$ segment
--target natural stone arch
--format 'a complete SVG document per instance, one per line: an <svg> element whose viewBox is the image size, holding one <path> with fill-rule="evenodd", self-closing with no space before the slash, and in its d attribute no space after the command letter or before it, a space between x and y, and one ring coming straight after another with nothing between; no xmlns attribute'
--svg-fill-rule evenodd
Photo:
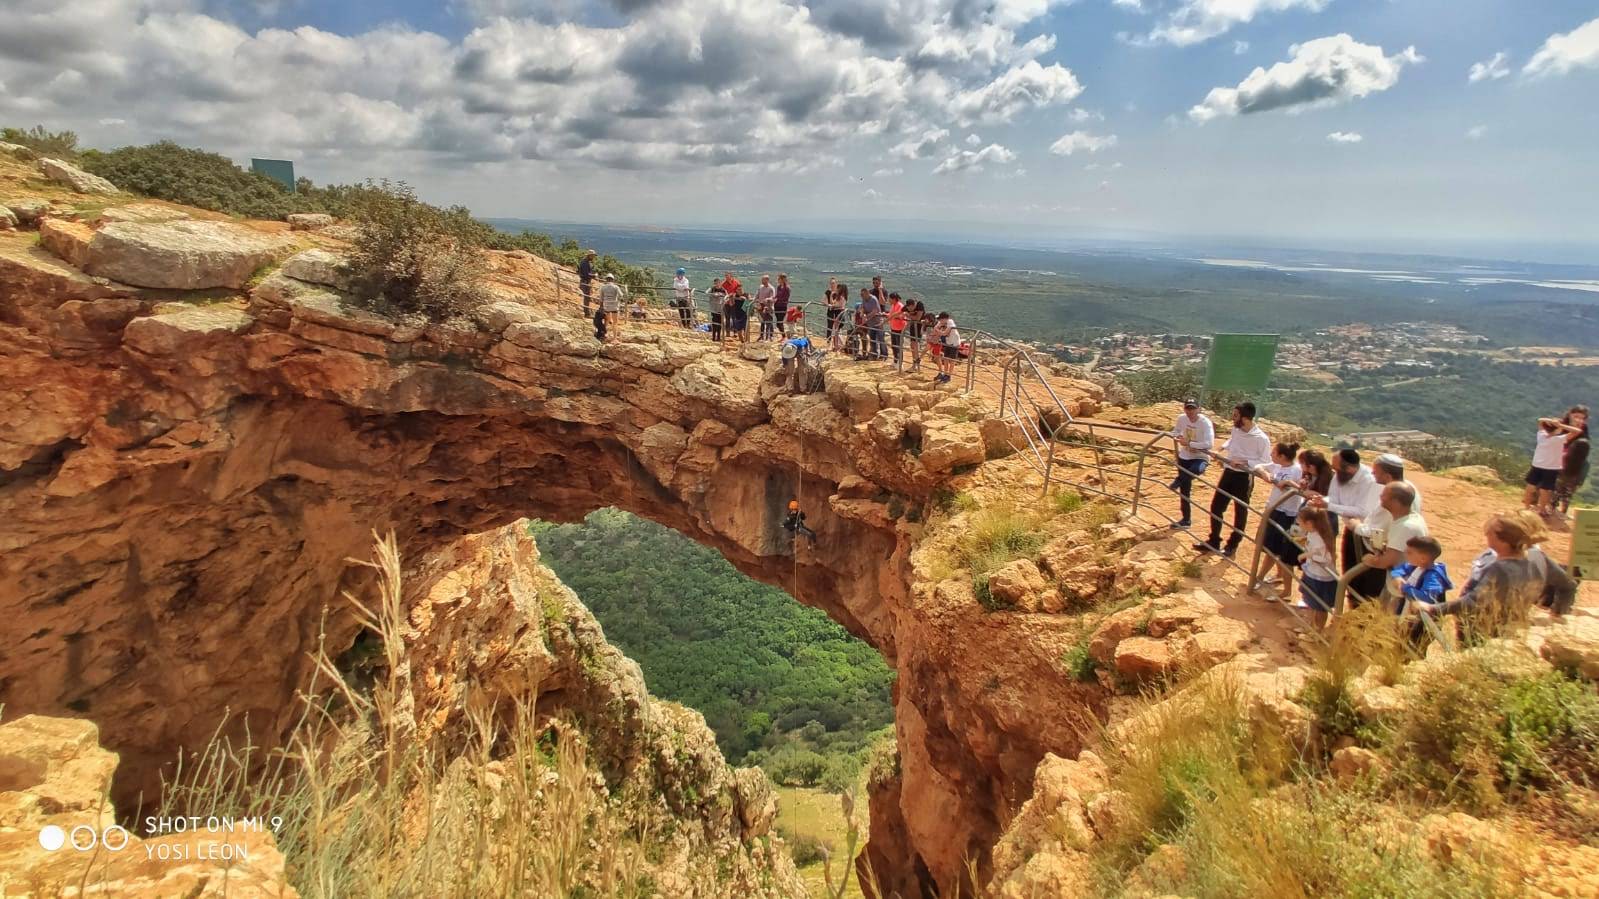
<svg viewBox="0 0 1599 899"><path fill-rule="evenodd" d="M873 796L873 865L885 884L905 895L960 879L967 857L982 858L1000 830L1001 809L1022 797L1045 750L1070 751L1077 703L1027 708L1027 688L1052 679L1056 648L1024 637L1008 616L972 616L970 603L942 603L911 576L915 514L952 473L986 458L976 404L951 391L900 381L865 368L833 367L825 394L788 396L771 361L725 354L694 335L631 329L618 344L600 346L566 309L502 300L479 311L476 328L408 327L344 308L330 291L276 274L254 290L247 305L161 306L141 292L35 267L1 280L7 379L21 400L0 462L6 473L0 508L9 525L0 606L18 636L0 664L0 699L9 711L89 715L124 758L123 801L148 793L176 747L203 744L225 709L268 739L286 731L326 615L329 646L347 646L357 631L338 597L365 576L345 560L366 555L372 531L394 528L414 565L426 565L461 540L529 516L568 521L613 505L662 523L720 551L742 571L820 608L880 650L897 669L896 712L904 775ZM820 538L794 558L779 522L783 503L798 493ZM495 256L496 274L508 290L538 277L533 260Z"/></svg>

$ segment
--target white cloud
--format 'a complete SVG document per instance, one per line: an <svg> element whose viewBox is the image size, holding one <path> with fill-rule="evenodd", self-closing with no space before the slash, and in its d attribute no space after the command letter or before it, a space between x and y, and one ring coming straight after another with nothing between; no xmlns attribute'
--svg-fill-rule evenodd
<svg viewBox="0 0 1599 899"><path fill-rule="evenodd" d="M969 146L975 147L981 145L982 141L981 137L975 133L969 133L965 139L965 143Z"/></svg>
<svg viewBox="0 0 1599 899"><path fill-rule="evenodd" d="M868 200L877 200L881 195L878 191L872 188L867 188L862 194L862 198Z"/></svg>
<svg viewBox="0 0 1599 899"><path fill-rule="evenodd" d="M1235 26L1248 23L1260 14L1298 9L1313 13L1324 10L1331 0L1182 0L1181 4L1142 41L1149 43L1167 43L1178 46L1186 46L1199 43L1224 34Z"/></svg>
<svg viewBox="0 0 1599 899"><path fill-rule="evenodd" d="M878 169L873 172L873 177L880 178L898 176L904 174L904 168L896 166L894 167L887 167Z"/></svg>
<svg viewBox="0 0 1599 899"><path fill-rule="evenodd" d="M1091 121L1104 121L1104 116L1102 112L1095 110L1090 110L1082 108L1077 108L1072 110L1068 115L1069 120L1074 123L1082 124Z"/></svg>
<svg viewBox="0 0 1599 899"><path fill-rule="evenodd" d="M1243 55L1250 49L1250 42L1243 40L1235 40L1233 46L1233 51L1234 55Z"/></svg>
<svg viewBox="0 0 1599 899"><path fill-rule="evenodd" d="M1078 152L1093 154L1116 146L1118 141L1115 134L1097 135L1087 131L1079 130L1064 134L1050 146L1049 151L1055 155L1070 156Z"/></svg>
<svg viewBox="0 0 1599 899"><path fill-rule="evenodd" d="M893 146L908 158L935 158L949 127L1008 122L1036 108L1068 101L1083 89L1069 69L1035 61L1056 46L1052 35L1021 42L1016 29L1044 15L1057 0L686 0L609 0L613 13L551 18L568 0L458 0L460 8L479 15L458 38L392 25L344 36L309 26L247 30L223 17L251 0L7 0L0 45L0 121L41 121L82 131L87 142L150 140L170 135L235 156L268 153L310 161L348 160L343 171L462 170L463 165L541 160L562 168L588 165L624 169L748 168L793 172L839 163L837 147L869 142L871 152ZM953 39L963 49L948 58L917 57L919 49ZM930 145L905 136L946 132ZM874 31L873 16L888 24Z"/></svg>
<svg viewBox="0 0 1599 899"><path fill-rule="evenodd" d="M1472 64L1468 72L1468 82L1473 83L1485 80L1497 80L1508 76L1510 72L1507 64L1508 58L1506 52L1500 51L1495 53L1490 59Z"/></svg>
<svg viewBox="0 0 1599 899"><path fill-rule="evenodd" d="M1563 75L1577 68L1599 68L1599 18L1595 18L1567 33L1551 35L1523 68L1523 74L1534 77L1549 75Z"/></svg>
<svg viewBox="0 0 1599 899"><path fill-rule="evenodd" d="M125 119L112 117L98 119L98 124L107 127L119 127L127 124Z"/></svg>
<svg viewBox="0 0 1599 899"><path fill-rule="evenodd" d="M896 145L889 150L889 154L907 159L921 159L930 157L949 134L948 128L927 129L918 137L907 140Z"/></svg>
<svg viewBox="0 0 1599 899"><path fill-rule="evenodd" d="M1479 140L1486 135L1488 128L1484 125L1477 125L1470 128L1466 131L1466 137L1471 140Z"/></svg>
<svg viewBox="0 0 1599 899"><path fill-rule="evenodd" d="M1057 64L1042 66L1034 59L1009 70L985 86L956 94L949 105L962 123L1006 123L1026 109L1069 103L1082 93L1083 88L1071 71Z"/></svg>
<svg viewBox="0 0 1599 899"><path fill-rule="evenodd" d="M948 174L966 171L981 172L985 164L1008 164L1016 160L1016 154L999 144L991 144L980 150L961 150L954 153L933 169L933 174Z"/></svg>
<svg viewBox="0 0 1599 899"><path fill-rule="evenodd" d="M1363 141L1363 135L1356 132L1335 131L1327 134L1327 138L1330 142L1349 144L1359 143Z"/></svg>
<svg viewBox="0 0 1599 899"><path fill-rule="evenodd" d="M1201 124L1219 117L1263 112L1280 109L1294 111L1340 104L1394 87L1403 68L1424 61L1413 46L1391 56L1385 55L1381 47L1358 43L1346 33L1313 40L1290 47L1291 60L1274 64L1269 70L1257 66L1236 88L1214 87L1202 102L1189 110L1188 116Z"/></svg>
<svg viewBox="0 0 1599 899"><path fill-rule="evenodd" d="M1137 12L1143 12L1144 8L1142 0L1112 0L1114 6Z"/></svg>

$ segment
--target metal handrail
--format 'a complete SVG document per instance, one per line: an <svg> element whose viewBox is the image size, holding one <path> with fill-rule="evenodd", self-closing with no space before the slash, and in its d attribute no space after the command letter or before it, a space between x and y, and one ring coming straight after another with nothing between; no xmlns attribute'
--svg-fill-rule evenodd
<svg viewBox="0 0 1599 899"><path fill-rule="evenodd" d="M966 362L964 393L970 393L981 383L993 387L993 369L998 369L998 416L1017 425L1025 442L1030 464L1043 474L1043 493L1047 493L1056 478L1078 490L1130 505L1135 516L1149 509L1169 524L1176 520L1144 499L1150 458L1165 461L1165 447L1156 448L1164 440L1176 441L1169 431L1075 417L1054 389L1030 348L982 329L961 329L971 350ZM1069 466L1090 468L1102 474L1103 488L1060 476L1055 451L1056 444L1077 445L1094 450L1094 464L1066 461ZM1192 479L1262 517L1254 535L1239 531L1240 538L1256 544L1252 562L1257 562L1264 551L1264 527L1273 526L1269 515L1283 499L1260 510L1200 475ZM1130 474L1103 464L1104 441L1123 443L1138 459L1136 470ZM801 322L808 337L814 312L826 338L827 307L812 300L790 300L789 307L800 306L805 312ZM1112 491L1110 476L1132 478L1130 495ZM1221 559L1243 572L1255 588L1253 573L1225 554ZM978 360L999 357L998 365L980 368ZM1227 526L1224 517L1202 512L1221 527ZM1086 432L1087 440L1073 441L1072 431ZM1283 605L1301 623L1305 620L1289 605ZM558 298L563 270L556 268ZM691 297L709 296L692 287ZM1325 638L1312 628L1312 636L1325 643ZM1051 418L1056 420L1045 433L1044 424ZM1034 396L1033 387L1042 387L1041 396ZM849 322L840 320L842 329L851 327ZM1121 435L1138 435L1137 441ZM697 322L699 306L694 304Z"/></svg>
<svg viewBox="0 0 1599 899"><path fill-rule="evenodd" d="M1347 595L1351 591L1350 584L1353 579L1364 572L1374 570L1364 562L1359 562L1344 572L1338 580L1335 593L1334 612L1335 617L1344 615L1346 611ZM1371 602L1375 600L1354 591L1354 594L1364 602Z"/></svg>

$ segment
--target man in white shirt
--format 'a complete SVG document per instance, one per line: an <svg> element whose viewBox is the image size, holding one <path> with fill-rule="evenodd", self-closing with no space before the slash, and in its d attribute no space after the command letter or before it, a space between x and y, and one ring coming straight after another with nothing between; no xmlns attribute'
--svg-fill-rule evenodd
<svg viewBox="0 0 1599 899"><path fill-rule="evenodd" d="M1384 453L1376 458L1372 465L1372 474L1379 485L1385 486L1390 483L1399 482L1407 483L1416 493L1416 498L1412 508L1418 513L1423 512L1422 496L1414 484L1407 481L1405 477L1404 460L1398 456L1391 453Z"/></svg>
<svg viewBox="0 0 1599 899"><path fill-rule="evenodd" d="M1247 400L1233 408L1232 429L1220 455L1225 459L1225 466L1210 507L1210 534L1208 540L1194 545L1200 552L1223 552L1229 557L1233 557L1243 538L1248 516L1248 505L1253 485L1253 468L1271 462L1271 440L1255 423L1256 406ZM1224 549L1220 541L1224 515L1229 504L1233 504L1232 529Z"/></svg>
<svg viewBox="0 0 1599 899"><path fill-rule="evenodd" d="M1170 434L1176 441L1178 474L1168 487L1178 493L1180 498L1180 519L1172 525L1172 529L1185 529L1191 526L1191 492L1193 480L1204 473L1208 465L1208 454L1214 443L1214 425L1209 417L1201 413L1196 399L1189 399L1184 402L1183 407Z"/></svg>
<svg viewBox="0 0 1599 899"><path fill-rule="evenodd" d="M1359 533L1360 525L1380 513L1382 488L1369 468L1362 465L1359 453L1351 448L1337 450L1332 461L1335 476L1327 497L1314 501L1338 518L1337 524L1342 526L1341 554L1342 562L1340 570L1346 573L1372 548L1365 544ZM1355 590L1369 596L1382 589L1381 573L1366 572L1350 584Z"/></svg>
<svg viewBox="0 0 1599 899"><path fill-rule="evenodd" d="M680 324L685 328L693 328L693 321L692 288L685 268L680 267L676 271L673 286L676 307L679 311Z"/></svg>
<svg viewBox="0 0 1599 899"><path fill-rule="evenodd" d="M1424 519L1414 507L1417 492L1407 482L1395 481L1382 488L1380 503L1383 515L1387 520L1386 530L1378 537L1381 545L1376 545L1359 560L1382 577L1382 583L1373 590L1366 584L1357 584L1368 572L1363 573L1361 577L1351 581L1350 587L1358 596L1351 596L1351 605L1358 605L1359 600L1367 598L1379 598L1387 587L1388 571L1405 560L1405 546L1412 537L1428 536L1428 529ZM1375 521L1379 516L1374 515L1371 520Z"/></svg>

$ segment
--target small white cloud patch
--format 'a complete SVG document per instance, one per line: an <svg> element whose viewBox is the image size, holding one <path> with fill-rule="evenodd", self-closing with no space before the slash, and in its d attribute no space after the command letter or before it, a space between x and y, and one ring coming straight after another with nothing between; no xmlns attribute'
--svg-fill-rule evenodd
<svg viewBox="0 0 1599 899"><path fill-rule="evenodd" d="M1579 68L1599 68L1599 17L1567 33L1551 35L1523 68L1523 74L1532 77L1551 75L1563 75Z"/></svg>
<svg viewBox="0 0 1599 899"><path fill-rule="evenodd" d="M1346 144L1351 144L1363 142L1363 135L1356 132L1335 131L1327 134L1327 139L1332 142Z"/></svg>
<svg viewBox="0 0 1599 899"><path fill-rule="evenodd" d="M1092 154L1117 146L1118 140L1115 134L1099 135L1081 129L1064 135L1051 145L1050 152L1055 155L1070 156L1080 152Z"/></svg>
<svg viewBox="0 0 1599 899"><path fill-rule="evenodd" d="M1468 82L1475 83L1486 80L1497 80L1506 77L1510 74L1507 54L1503 51L1495 53L1490 59L1472 64L1468 72Z"/></svg>
<svg viewBox="0 0 1599 899"><path fill-rule="evenodd" d="M1189 110L1189 119L1202 124L1217 118L1280 110L1291 111L1337 105L1394 87L1404 67L1425 61L1413 46L1390 56L1379 46L1359 43L1345 33L1290 46L1291 58L1268 69L1257 67L1236 87L1214 87L1202 102Z"/></svg>

